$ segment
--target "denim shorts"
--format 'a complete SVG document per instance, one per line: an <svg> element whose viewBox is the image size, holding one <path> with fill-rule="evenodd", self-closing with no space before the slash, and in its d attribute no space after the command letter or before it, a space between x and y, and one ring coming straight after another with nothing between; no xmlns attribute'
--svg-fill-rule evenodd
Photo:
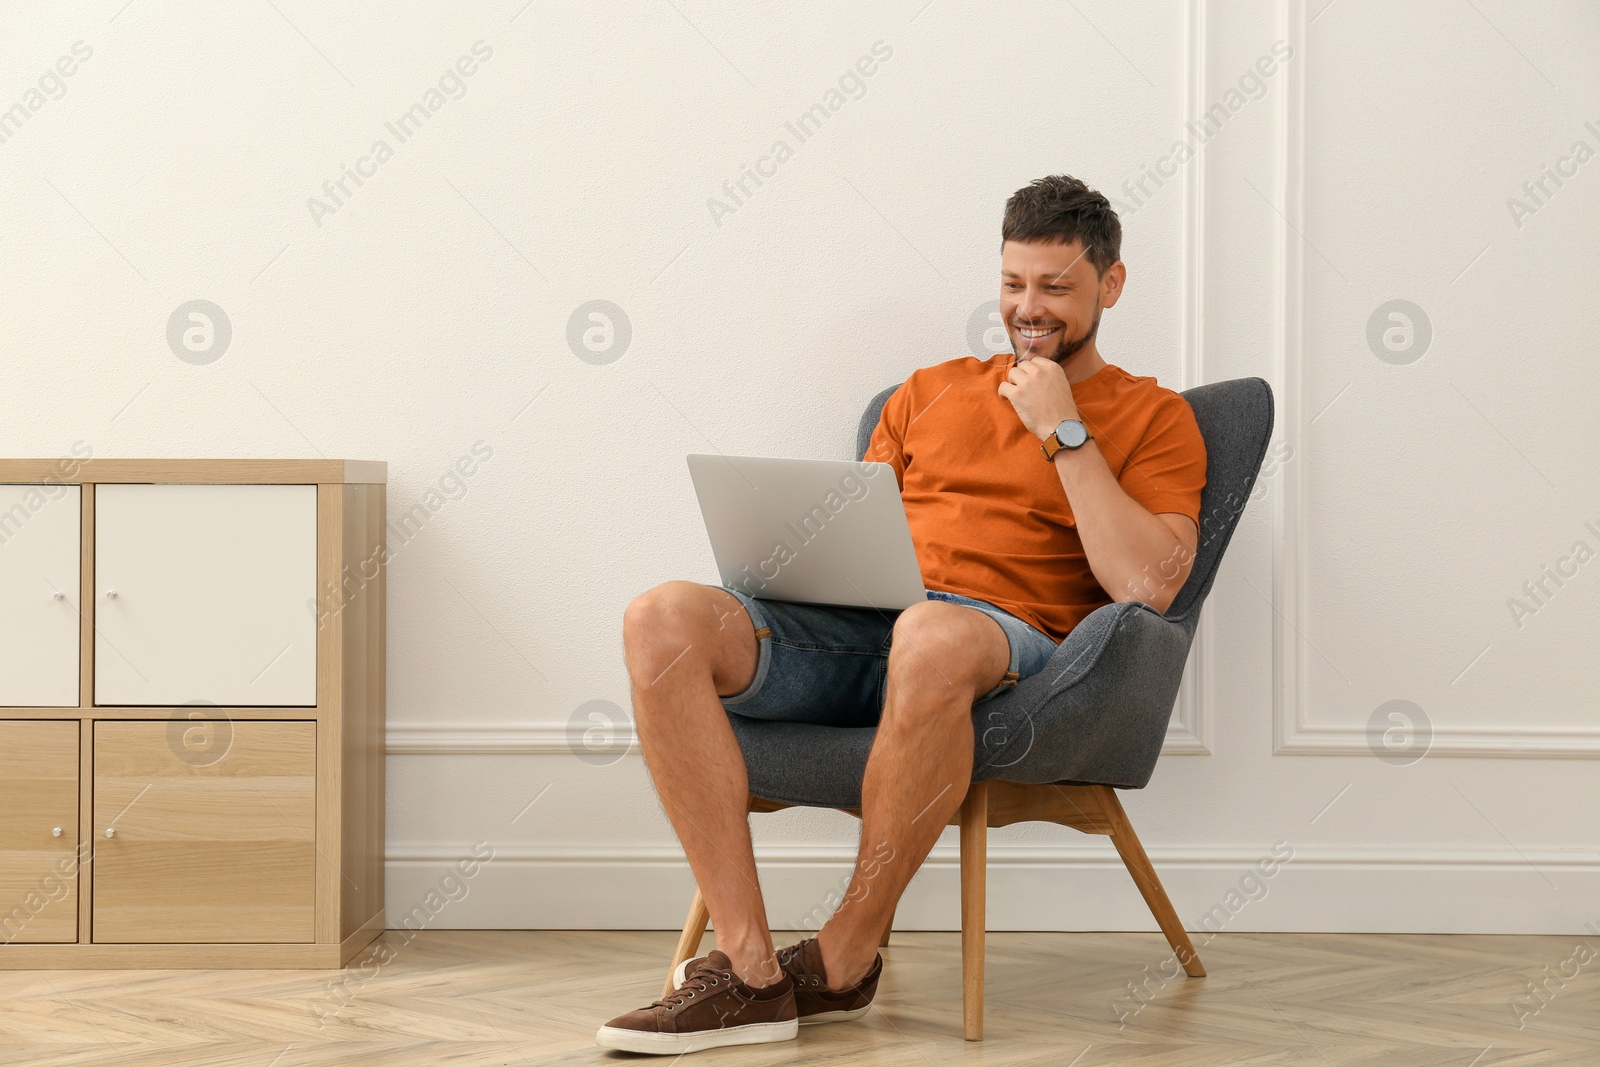
<svg viewBox="0 0 1600 1067"><path fill-rule="evenodd" d="M739 599L751 618L758 641L759 655L755 676L746 691L720 699L727 711L753 718L846 727L876 726L885 700L887 664L897 610L816 605L753 598L738 590L721 587ZM1003 681L974 702L981 705L1043 669L1058 646L1051 638L1024 621L989 603L943 591L927 590L928 599L972 607L997 620L1009 643L1009 665Z"/></svg>

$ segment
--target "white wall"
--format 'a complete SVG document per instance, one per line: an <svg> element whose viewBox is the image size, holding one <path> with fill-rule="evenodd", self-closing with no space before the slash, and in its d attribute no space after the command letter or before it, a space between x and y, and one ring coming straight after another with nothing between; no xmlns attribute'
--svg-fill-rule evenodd
<svg viewBox="0 0 1600 1067"><path fill-rule="evenodd" d="M1600 562L1587 563L1518 626L1507 602L1581 541L1600 551L1600 499L1593 434L1600 161L1589 160L1519 225L1506 201L1580 140L1600 151L1600 16L1590 4L1269 2L744 5L692 0L545 4L214 4L111 0L0 11L0 106L39 104L0 144L7 392L0 455L65 455L82 439L100 456L337 456L388 460L391 521L420 505L426 523L390 543L389 909L396 922L479 840L496 856L431 926L657 927L680 923L690 881L636 752L583 748L590 710L627 703L618 624L627 600L663 578L715 579L682 456L691 451L846 457L863 401L915 367L968 353L972 316L996 295L1002 201L1032 177L1065 170L1105 190L1123 209L1129 290L1100 331L1105 358L1176 388L1252 374L1274 383L1278 453L1211 595L1167 759L1127 804L1184 917L1195 925L1279 841L1295 858L1226 921L1228 929L1570 931L1600 920L1595 639ZM993 834L992 926L1154 929L1105 841L1036 825ZM774 923L797 925L848 870L853 822L833 812L790 812L757 820ZM1433 336L1420 360L1387 363L1367 343L1369 319L1396 298L1421 307ZM901 906L902 924L948 928L956 922L952 841L941 845ZM1431 726L1431 750L1418 760L1376 758L1368 721L1387 700L1412 701ZM195 298L219 305L232 327L228 348L179 358L167 340L169 318ZM586 361L566 340L574 311L598 298L624 309L632 339ZM874 46L891 53L805 144L785 129ZM404 144L387 128L477 45L492 51ZM1131 186L1216 103L1229 118L1148 198ZM707 205L782 138L793 154L731 214ZM393 154L338 200L308 205L382 138ZM80 41L89 58L35 101L28 90ZM476 446L487 458L458 486L448 472ZM1260 93L1227 95L1266 56Z"/></svg>

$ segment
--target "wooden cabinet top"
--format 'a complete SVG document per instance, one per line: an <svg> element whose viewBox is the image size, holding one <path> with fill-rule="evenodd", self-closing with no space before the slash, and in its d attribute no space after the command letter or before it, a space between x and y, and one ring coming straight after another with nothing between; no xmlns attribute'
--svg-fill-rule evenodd
<svg viewBox="0 0 1600 1067"><path fill-rule="evenodd" d="M58 458L0 459L0 483L140 483L145 482L263 484L359 483L386 483L388 465L383 461L340 459L160 459L81 457L76 455Z"/></svg>

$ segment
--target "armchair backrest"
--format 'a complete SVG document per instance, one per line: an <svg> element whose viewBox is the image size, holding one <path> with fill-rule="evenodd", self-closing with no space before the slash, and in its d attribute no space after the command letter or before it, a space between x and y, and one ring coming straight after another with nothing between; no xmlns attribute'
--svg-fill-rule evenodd
<svg viewBox="0 0 1600 1067"><path fill-rule="evenodd" d="M1168 619L1185 620L1192 632L1200 607L1211 587L1224 552L1251 495L1264 459L1274 426L1274 404L1271 386L1259 376L1206 384L1182 392L1190 404L1207 447L1207 481L1202 493L1199 536L1195 564L1181 591L1165 614Z"/></svg>
<svg viewBox="0 0 1600 1067"><path fill-rule="evenodd" d="M1274 426L1273 392L1266 381L1255 376L1197 386L1183 392L1195 415L1207 448L1207 481L1202 493L1199 538L1194 567L1165 617L1184 623L1191 633L1198 620L1198 610L1212 586L1220 560L1254 487ZM900 386L894 385L876 394L865 408L858 426L857 457L864 458L887 398Z"/></svg>

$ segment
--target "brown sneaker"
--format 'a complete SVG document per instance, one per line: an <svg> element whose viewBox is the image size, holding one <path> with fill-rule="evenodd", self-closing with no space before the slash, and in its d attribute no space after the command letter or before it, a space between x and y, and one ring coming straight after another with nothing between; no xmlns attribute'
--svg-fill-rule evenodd
<svg viewBox="0 0 1600 1067"><path fill-rule="evenodd" d="M860 1017L869 1011L882 971L882 956L877 954L867 974L854 985L840 991L826 986L825 970L819 947L814 937L777 950L779 964L794 983L797 1011L801 1023L810 1024L848 1021Z"/></svg>
<svg viewBox="0 0 1600 1067"><path fill-rule="evenodd" d="M647 1006L615 1018L600 1028L595 1039L600 1046L638 1053L681 1054L722 1046L782 1041L796 1038L798 1029L794 984L786 973L773 985L754 989L733 976L729 957L716 949L708 955L688 961L674 973L675 991Z"/></svg>
<svg viewBox="0 0 1600 1067"><path fill-rule="evenodd" d="M858 984L847 990L833 990L825 984L825 970L815 938L808 938L794 945L778 949L777 958L785 974L792 979L799 1024L805 1025L846 1021L861 1017L870 1009L882 969L882 954L876 956L872 967ZM674 973L674 982L681 985L686 975L706 963L707 957L696 957L682 962Z"/></svg>

